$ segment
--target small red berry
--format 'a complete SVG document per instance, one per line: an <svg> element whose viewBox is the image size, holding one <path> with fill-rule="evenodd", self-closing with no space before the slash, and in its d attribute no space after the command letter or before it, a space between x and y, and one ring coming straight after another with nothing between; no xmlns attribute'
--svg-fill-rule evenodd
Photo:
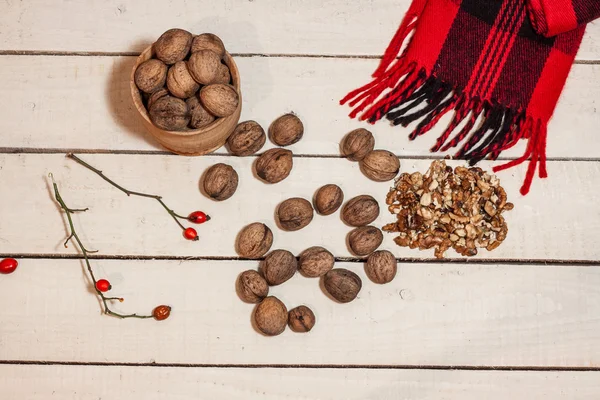
<svg viewBox="0 0 600 400"><path fill-rule="evenodd" d="M197 231L191 227L184 230L184 237L189 240L196 241L199 239L198 236Z"/></svg>
<svg viewBox="0 0 600 400"><path fill-rule="evenodd" d="M170 316L171 308L170 306L162 305L160 305L153 310L153 316L156 320L161 321L166 319Z"/></svg>
<svg viewBox="0 0 600 400"><path fill-rule="evenodd" d="M5 274L9 274L15 271L18 265L18 261L12 258L8 258L1 261L0 262L0 273Z"/></svg>
<svg viewBox="0 0 600 400"><path fill-rule="evenodd" d="M106 292L110 290L111 290L112 287L108 280L102 279L100 280L98 280L96 284L96 289L101 292Z"/></svg>
<svg viewBox="0 0 600 400"><path fill-rule="evenodd" d="M200 224L201 224L210 220L210 216L201 211L195 211L188 216L188 220L193 223Z"/></svg>

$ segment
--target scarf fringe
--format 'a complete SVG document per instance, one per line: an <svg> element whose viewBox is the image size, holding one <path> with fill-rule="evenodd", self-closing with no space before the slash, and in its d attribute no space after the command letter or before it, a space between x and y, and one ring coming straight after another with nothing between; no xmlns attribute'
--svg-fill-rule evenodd
<svg viewBox="0 0 600 400"><path fill-rule="evenodd" d="M413 140L429 131L450 111L454 111L454 116L446 130L440 135L431 151L446 151L463 143L453 158L468 160L470 165L474 165L483 159L496 160L501 152L512 147L521 139L529 140L524 156L492 169L495 173L518 165L530 159L525 179L520 191L524 196L528 193L539 162L539 178L547 178L546 152L547 121L528 115L525 110L512 109L489 100L483 100L458 91L449 84L434 76L428 75L425 69L418 67L416 62L407 60L405 51L399 54L406 39L415 28L426 1L422 0L414 0L411 6L385 53L379 66L374 73L372 82L351 92L339 102L343 105L347 103L353 109L349 117L374 123L385 117L394 125L407 126L413 122L421 121L408 137ZM463 128L451 139L452 134L462 122ZM480 117L483 117L479 127L475 126ZM410 112L419 106L423 107L416 111Z"/></svg>

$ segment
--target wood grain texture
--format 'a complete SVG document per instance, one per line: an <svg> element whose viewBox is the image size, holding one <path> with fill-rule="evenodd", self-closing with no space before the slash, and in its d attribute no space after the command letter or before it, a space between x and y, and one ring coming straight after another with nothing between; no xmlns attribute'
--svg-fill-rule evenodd
<svg viewBox="0 0 600 400"><path fill-rule="evenodd" d="M237 257L234 245L236 236L245 225L254 222L265 222L274 232L273 249L284 248L296 254L311 246L323 245L338 257L350 256L345 237L351 229L340 220L339 211L328 217L318 216L305 228L296 232L285 232L277 228L274 217L276 206L286 198L299 197L311 199L318 188L327 183L339 184L347 200L359 194L371 194L379 201L382 211L374 225L381 226L395 219L387 211L384 200L391 182L378 183L368 180L360 171L357 164L343 159L294 158L294 169L287 179L275 185L265 184L253 176L252 167L255 157L235 158L212 156L192 158L158 155L86 155L80 156L128 189L162 195L168 206L183 216L199 208L214 217L208 224L197 226L200 242L190 242L183 239L181 230L158 203L151 199L128 197L88 170L61 154L27 155L2 154L0 158L0 192L2 196L0 211L0 254L76 254L75 248L64 248L62 244L67 234L64 216L59 210L50 193L48 173L53 172L66 202L70 207L89 207L91 211L74 216L83 240L104 255L177 256L204 256ZM600 260L600 251L596 243L600 226L600 212L595 201L600 166L594 162L548 162L550 179L536 180L531 193L523 198L519 193L526 165L499 175L511 201L515 202L515 210L505 214L509 228L507 241L493 252L482 251L478 258L542 260L549 259L576 260ZM223 202L215 202L202 195L199 188L200 178L207 168L220 161L230 164L239 174L239 186L232 198ZM393 235L386 233L383 246L399 257L433 258L433 251L420 251L397 247L393 242ZM402 161L402 172L426 171L431 162L424 160ZM455 253L448 251L448 257L456 257Z"/></svg>
<svg viewBox="0 0 600 400"><path fill-rule="evenodd" d="M55 3L42 0L29 0L24 2L8 1L0 15L0 26L5 27L0 42L0 48L7 50L98 51L111 52L140 51L155 40L166 30L175 27L183 28L195 33L212 32L220 36L230 51L236 53L253 53L366 54L381 55L390 41L411 1L409 0L374 0L367 2L354 2L345 0L257 1L225 0L221 1L153 0L142 2L134 0L97 0L82 2L63 2ZM589 28L578 59L600 59L599 41L600 25L592 24ZM69 16L66 26L65 15Z"/></svg>
<svg viewBox="0 0 600 400"><path fill-rule="evenodd" d="M0 280L0 304L4 304L2 315L0 360L221 364L272 364L490 366L599 367L600 360L600 269L585 266L577 267L441 264L400 265L398 277L389 285L377 285L369 281L360 263L336 263L337 267L350 268L363 279L363 288L354 303L336 304L322 292L318 280L297 275L282 286L271 288L270 295L278 296L290 309L304 303L315 312L317 322L310 334L298 334L288 330L278 337L264 337L252 329L251 316L254 305L244 303L235 295L235 279L243 270L257 268L258 263L251 261L137 261L95 260L92 265L97 275L112 282L111 295L124 297L126 302L115 304L114 309L125 313L149 311L159 303L173 306L171 317L163 322L148 320L122 320L102 315L98 301L88 288L89 283L79 260L22 260L19 271Z"/></svg>
<svg viewBox="0 0 600 400"><path fill-rule="evenodd" d="M135 57L0 56L0 85L7 95L0 98L0 106L5 116L0 122L0 127L5 132L0 147L37 149L60 148L99 150L125 150L164 151L146 131L133 105L129 89L129 76L135 61ZM371 129L376 137L377 146L407 156L431 156L429 150L449 121L450 114L432 131L415 141L408 141L409 129L391 126L384 121L372 126L347 118L349 108L338 105L338 100L347 92L367 79L377 64L376 60L355 59L349 60L331 59L238 57L236 61L240 69L244 98L242 120L254 119L266 129L278 116L291 111L297 112L306 127L303 139L290 148L299 154L339 155L339 143L346 133L361 126ZM548 156L568 158L600 158L596 134L600 119L596 106L596 99L600 90L600 65L575 65L549 128ZM526 148L521 144L504 153L502 157L520 157ZM265 149L274 146L268 141ZM223 147L218 153L228 153Z"/></svg>
<svg viewBox="0 0 600 400"><path fill-rule="evenodd" d="M559 399L582 400L595 399L600 387L597 372L567 373L545 372L441 371L329 370L283 369L205 369L100 367L40 366L5 366L0 366L0 385L3 389L5 400L44 400L55 398L67 400L100 398L104 399L191 400L215 399L244 400L251 398L298 400L316 399L327 400L345 399L350 400L415 400L463 400L467 398L502 400L509 398L516 400L552 400Z"/></svg>

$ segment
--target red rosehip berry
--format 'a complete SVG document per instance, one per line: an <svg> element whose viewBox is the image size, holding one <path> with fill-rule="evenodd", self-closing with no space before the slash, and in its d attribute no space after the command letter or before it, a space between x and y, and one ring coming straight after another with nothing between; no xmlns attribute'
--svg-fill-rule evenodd
<svg viewBox="0 0 600 400"><path fill-rule="evenodd" d="M201 211L195 211L188 216L188 220L193 223L200 224L201 224L210 220L210 216Z"/></svg>
<svg viewBox="0 0 600 400"><path fill-rule="evenodd" d="M106 292L110 290L111 290L112 287L108 280L102 279L100 280L98 280L96 284L96 289L101 292Z"/></svg>
<svg viewBox="0 0 600 400"><path fill-rule="evenodd" d="M170 306L162 305L160 305L153 310L153 316L157 321L161 321L166 319L170 316L171 308Z"/></svg>
<svg viewBox="0 0 600 400"><path fill-rule="evenodd" d="M1 261L0 262L0 273L5 274L9 274L15 271L18 265L18 261L12 258L8 258Z"/></svg>
<svg viewBox="0 0 600 400"><path fill-rule="evenodd" d="M197 232L195 229L190 227L184 230L184 237L189 240L195 241L199 240Z"/></svg>

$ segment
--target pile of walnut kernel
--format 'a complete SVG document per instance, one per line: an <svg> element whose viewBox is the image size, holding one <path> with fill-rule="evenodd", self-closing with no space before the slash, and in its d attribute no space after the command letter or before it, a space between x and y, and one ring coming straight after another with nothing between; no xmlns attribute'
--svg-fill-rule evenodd
<svg viewBox="0 0 600 400"><path fill-rule="evenodd" d="M435 248L435 257L443 258L445 251L451 247L464 256L475 256L480 248L485 248L490 251L496 249L507 236L508 228L502 213L513 209L514 205L507 202L507 196L497 177L484 171L480 168L450 167L442 160L433 162L425 176L419 172L401 174L396 183L387 196L386 202L391 213L397 215L397 222L386 225L382 230L390 232L398 232L399 236L394 239L399 246L423 249Z"/></svg>

